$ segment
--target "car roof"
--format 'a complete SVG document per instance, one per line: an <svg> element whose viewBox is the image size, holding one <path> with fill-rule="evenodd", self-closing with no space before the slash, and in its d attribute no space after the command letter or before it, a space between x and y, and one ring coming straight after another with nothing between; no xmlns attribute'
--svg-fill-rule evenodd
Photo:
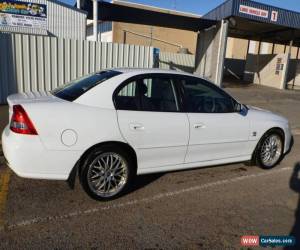
<svg viewBox="0 0 300 250"><path fill-rule="evenodd" d="M154 68L114 68L110 70L113 70L118 71L123 73L125 74L127 73L139 75L137 74L159 73L166 74L174 74L185 75L194 76L193 74L182 72L174 70L170 70Z"/></svg>

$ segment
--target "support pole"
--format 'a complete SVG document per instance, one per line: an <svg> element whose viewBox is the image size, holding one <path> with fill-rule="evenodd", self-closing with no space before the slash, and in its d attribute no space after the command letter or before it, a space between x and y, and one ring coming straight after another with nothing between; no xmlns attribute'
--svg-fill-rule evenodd
<svg viewBox="0 0 300 250"><path fill-rule="evenodd" d="M256 72L258 80L258 84L261 84L260 77L259 66L260 60L259 60L261 49L261 40L260 38L258 46L258 50L256 58Z"/></svg>
<svg viewBox="0 0 300 250"><path fill-rule="evenodd" d="M93 38L94 36L93 40L96 41L98 40L98 2L97 0L93 0Z"/></svg>
<svg viewBox="0 0 300 250"><path fill-rule="evenodd" d="M224 66L226 53L227 43L228 33L229 25L227 20L222 20L221 25L220 35L219 40L219 46L217 63L216 68L216 74L215 81L217 86L222 87L222 84L224 72Z"/></svg>
<svg viewBox="0 0 300 250"><path fill-rule="evenodd" d="M251 40L248 40L247 49L245 58L246 60L247 56L249 53L250 44Z"/></svg>
<svg viewBox="0 0 300 250"><path fill-rule="evenodd" d="M291 57L291 53L293 44L293 40L291 40L289 46L289 51L288 52Z"/></svg>
<svg viewBox="0 0 300 250"><path fill-rule="evenodd" d="M298 72L295 72L295 75L293 79L292 89L294 89L295 85L296 77L296 73ZM296 62L298 60L299 56L299 47L297 47Z"/></svg>
<svg viewBox="0 0 300 250"><path fill-rule="evenodd" d="M127 31L125 30L123 30L123 44L126 44Z"/></svg>
<svg viewBox="0 0 300 250"><path fill-rule="evenodd" d="M80 4L81 0L77 0L77 8L80 9Z"/></svg>
<svg viewBox="0 0 300 250"><path fill-rule="evenodd" d="M285 70L283 74L284 74L282 83L281 88L282 89L287 89L287 81L289 69L289 67L291 56L292 47L294 42L294 40L291 40L289 44L289 47L287 55L287 59L285 67Z"/></svg>

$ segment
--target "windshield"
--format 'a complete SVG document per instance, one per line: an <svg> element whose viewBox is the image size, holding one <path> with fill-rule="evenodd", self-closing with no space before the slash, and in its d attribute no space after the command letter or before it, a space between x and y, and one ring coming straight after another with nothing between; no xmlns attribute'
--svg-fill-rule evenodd
<svg viewBox="0 0 300 250"><path fill-rule="evenodd" d="M50 93L57 97L68 101L73 101L88 91L92 88L105 81L111 78L121 74L121 72L112 70L107 70L109 71L103 71L82 77L73 81L72 81L65 85L59 87L52 91Z"/></svg>

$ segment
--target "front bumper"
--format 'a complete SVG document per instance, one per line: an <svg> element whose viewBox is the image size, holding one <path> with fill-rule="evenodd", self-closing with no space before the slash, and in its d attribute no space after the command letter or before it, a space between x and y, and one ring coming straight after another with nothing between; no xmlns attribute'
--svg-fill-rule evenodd
<svg viewBox="0 0 300 250"><path fill-rule="evenodd" d="M288 154L290 152L293 145L294 140L293 139L292 133L290 128L288 125L288 127L284 129L285 137L284 153L284 154Z"/></svg>
<svg viewBox="0 0 300 250"><path fill-rule="evenodd" d="M286 151L284 154L286 155L290 153L294 145L294 138L292 135L290 141L288 148L284 151Z"/></svg>
<svg viewBox="0 0 300 250"><path fill-rule="evenodd" d="M47 150L42 143L39 136L31 135L20 135L12 132L7 125L2 134L2 142L3 152L9 167L19 176L25 178L44 179L63 180L67 180L72 169L80 157L82 152L76 151Z"/></svg>

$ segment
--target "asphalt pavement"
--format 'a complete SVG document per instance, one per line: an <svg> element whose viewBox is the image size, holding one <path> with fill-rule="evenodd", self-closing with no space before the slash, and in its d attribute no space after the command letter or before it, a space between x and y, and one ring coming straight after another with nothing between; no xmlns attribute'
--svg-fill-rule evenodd
<svg viewBox="0 0 300 250"><path fill-rule="evenodd" d="M78 181L72 191L65 182L23 179L10 172L4 165L0 166L0 249L150 249L242 249L240 242L242 235L282 235L297 234L300 240L300 129L300 92L288 91L279 91L255 86L248 88L227 88L226 90L243 102L269 109L287 116L291 121L295 137L295 142L292 152L274 169L267 171L254 166L248 166L244 164L234 164L184 171L142 176L138 177L132 190L125 196L113 201L101 203L90 199L83 191Z"/></svg>

